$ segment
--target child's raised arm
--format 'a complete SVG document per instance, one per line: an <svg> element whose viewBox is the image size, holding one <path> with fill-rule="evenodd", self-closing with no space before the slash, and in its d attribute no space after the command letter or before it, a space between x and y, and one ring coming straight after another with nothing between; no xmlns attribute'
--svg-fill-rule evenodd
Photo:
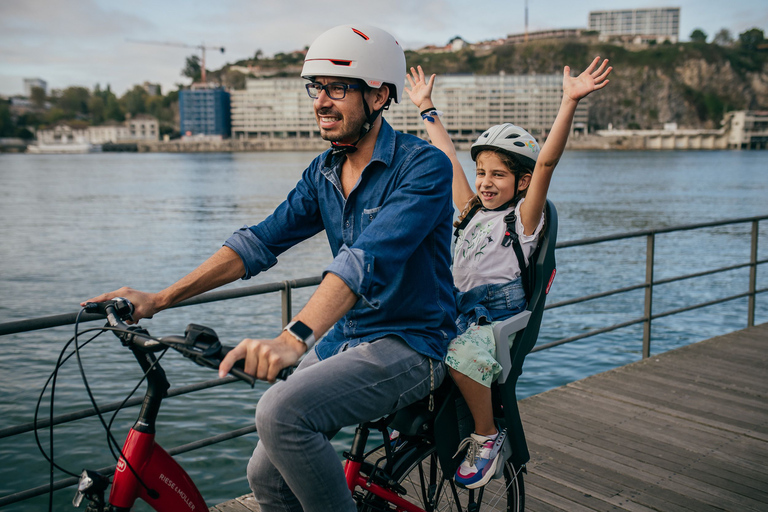
<svg viewBox="0 0 768 512"><path fill-rule="evenodd" d="M436 114L424 119L425 126L433 145L440 149L450 158L453 168L453 178L452 193L455 206L459 210L463 210L469 200L475 195L458 160L455 147L447 131ZM418 71L411 66L411 74L406 75L411 87L404 87L410 98L419 110L420 113L435 109L431 96L436 75L434 74L427 80L422 68L418 65Z"/></svg>
<svg viewBox="0 0 768 512"><path fill-rule="evenodd" d="M526 234L533 233L540 220L553 172L564 150L569 134L574 114L579 101L594 91L601 89L609 83L607 77L612 70L606 58L598 68L600 57L596 57L584 72L576 77L571 77L569 65L564 67L563 78L563 96L560 108L546 141L541 150L526 195L526 199L521 208L521 220Z"/></svg>

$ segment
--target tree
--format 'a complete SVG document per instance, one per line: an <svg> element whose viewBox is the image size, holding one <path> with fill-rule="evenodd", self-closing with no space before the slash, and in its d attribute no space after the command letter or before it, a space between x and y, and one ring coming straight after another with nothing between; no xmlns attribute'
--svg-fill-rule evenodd
<svg viewBox="0 0 768 512"><path fill-rule="evenodd" d="M185 66L182 71L181 75L192 79L193 82L196 82L200 80L202 75L202 70L199 57L195 55L186 58L186 62Z"/></svg>
<svg viewBox="0 0 768 512"><path fill-rule="evenodd" d="M744 49L751 50L756 50L759 44L764 41L764 32L757 28L753 28L739 35L739 43Z"/></svg>
<svg viewBox="0 0 768 512"><path fill-rule="evenodd" d="M88 104L91 94L88 88L76 86L70 86L63 91L57 101L57 105L64 111L67 118L82 117L88 114Z"/></svg>
<svg viewBox="0 0 768 512"><path fill-rule="evenodd" d="M44 89L37 86L32 86L30 94L30 99L35 107L39 108L43 108L45 106L46 94Z"/></svg>
<svg viewBox="0 0 768 512"><path fill-rule="evenodd" d="M690 42L699 43L705 43L707 38L707 34L699 28L695 28L688 38L692 41Z"/></svg>
<svg viewBox="0 0 768 512"><path fill-rule="evenodd" d="M146 100L149 96L145 89L139 85L135 85L132 89L125 93L125 95L120 100L125 112L129 113L133 115L140 113L144 113L147 111L146 104Z"/></svg>
<svg viewBox="0 0 768 512"><path fill-rule="evenodd" d="M15 130L15 126L11 115L10 110L9 102L4 100L0 100L0 137L12 137Z"/></svg>
<svg viewBox="0 0 768 512"><path fill-rule="evenodd" d="M91 117L92 124L97 125L103 123L105 119L105 103L103 98L98 94L97 95L98 90L96 90L89 100L88 103L88 107Z"/></svg>
<svg viewBox="0 0 768 512"><path fill-rule="evenodd" d="M730 46L733 42L733 38L730 31L727 28L723 28L715 35L712 42L720 46Z"/></svg>
<svg viewBox="0 0 768 512"><path fill-rule="evenodd" d="M125 120L125 115L115 95L109 91L105 102L104 118L108 120L112 120L116 121L121 122Z"/></svg>

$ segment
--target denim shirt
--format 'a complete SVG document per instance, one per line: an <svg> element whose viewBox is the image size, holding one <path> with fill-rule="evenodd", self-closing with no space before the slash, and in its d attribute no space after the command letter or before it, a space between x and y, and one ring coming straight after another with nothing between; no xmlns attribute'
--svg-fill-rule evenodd
<svg viewBox="0 0 768 512"><path fill-rule="evenodd" d="M400 337L417 352L442 361L448 342L456 336L455 322L456 312L450 264L451 223L453 212L451 201L452 166L445 154L418 138L395 131L383 120L371 160L348 197L344 199L340 177L342 158L329 161L329 150L315 158L284 202L260 224L239 229L224 244L237 252L246 268L244 280L272 267L282 252L325 229L334 259L322 274L332 273L341 278L358 297L357 304L314 346L318 356L324 359L350 346L392 335Z"/></svg>

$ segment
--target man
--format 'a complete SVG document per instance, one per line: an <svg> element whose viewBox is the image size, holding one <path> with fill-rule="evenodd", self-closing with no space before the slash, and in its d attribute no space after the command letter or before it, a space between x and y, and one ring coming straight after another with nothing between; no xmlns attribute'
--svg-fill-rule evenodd
<svg viewBox="0 0 768 512"><path fill-rule="evenodd" d="M307 352L294 376L271 387L258 402L256 420L260 440L248 466L248 479L263 512L293 510L326 512L356 510L330 438L342 427L378 418L425 396L444 378L442 361L447 343L455 336L455 308L450 270L452 164L442 152L414 137L395 132L379 114L393 101L400 102L406 71L404 53L392 35L370 26L340 26L323 33L310 47L302 70L321 134L333 147L312 162L286 200L261 224L239 229L209 261L159 294L149 294L125 288L91 299L97 301L122 295L135 303L135 318L147 317L180 301L239 278L246 279L276 264L279 253L325 229L334 257L314 295L281 334L272 340L245 339L221 362L220 375L225 376L236 361L245 357L245 372L272 382L282 368L294 364ZM328 333L310 352L316 338Z"/></svg>

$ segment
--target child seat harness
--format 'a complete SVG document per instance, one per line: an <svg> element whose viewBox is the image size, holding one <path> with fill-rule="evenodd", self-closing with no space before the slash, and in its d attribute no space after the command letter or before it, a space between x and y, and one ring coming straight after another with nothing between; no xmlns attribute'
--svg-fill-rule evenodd
<svg viewBox="0 0 768 512"><path fill-rule="evenodd" d="M508 247L511 245L518 261L519 267L521 271L521 279L527 302L529 301L532 293L532 283L531 268L526 262L516 229L516 218L515 211L513 208L504 218L505 226L505 235L501 243L502 247ZM477 212L483 207L481 203L477 203L471 207L467 214L456 228L454 232L454 237L458 238L460 231L464 229ZM518 201L513 200L495 210L502 210L514 205Z"/></svg>

